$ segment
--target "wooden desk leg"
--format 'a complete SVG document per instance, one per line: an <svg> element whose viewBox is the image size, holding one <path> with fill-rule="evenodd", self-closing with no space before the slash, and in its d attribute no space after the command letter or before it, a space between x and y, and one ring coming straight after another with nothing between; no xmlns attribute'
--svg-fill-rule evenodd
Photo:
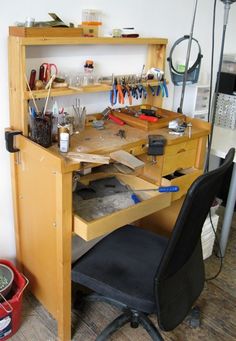
<svg viewBox="0 0 236 341"><path fill-rule="evenodd" d="M57 173L57 190L58 192L56 197L57 203L57 285L58 303L57 307L58 335L59 341L71 341L71 250L72 228L72 173L65 174Z"/></svg>

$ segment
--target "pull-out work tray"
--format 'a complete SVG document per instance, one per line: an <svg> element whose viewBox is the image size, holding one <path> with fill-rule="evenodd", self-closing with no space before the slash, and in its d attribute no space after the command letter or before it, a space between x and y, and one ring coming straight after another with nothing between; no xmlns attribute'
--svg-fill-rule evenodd
<svg viewBox="0 0 236 341"><path fill-rule="evenodd" d="M88 221L83 218L74 211L73 228L74 232L85 240L88 241L95 238L110 232L126 224L128 224L171 205L171 193L160 193L157 191L143 191L141 192L136 192L141 201L126 208L120 209L110 214ZM117 179L122 183L127 185L135 194L135 190L144 189L156 189L156 186L134 175L116 174ZM111 176L104 173L97 173L85 177L82 180L86 185L92 180ZM92 209L96 210L96 204Z"/></svg>

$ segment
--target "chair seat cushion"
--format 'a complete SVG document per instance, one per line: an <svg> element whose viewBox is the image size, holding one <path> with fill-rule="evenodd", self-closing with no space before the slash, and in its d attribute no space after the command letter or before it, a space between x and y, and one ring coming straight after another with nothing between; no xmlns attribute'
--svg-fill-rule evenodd
<svg viewBox="0 0 236 341"><path fill-rule="evenodd" d="M97 244L73 265L72 274L72 280L85 286L100 294L117 300L134 309L140 310L147 313L156 312L154 294L154 279L157 269L169 240L144 229L131 225L126 225L110 234Z"/></svg>

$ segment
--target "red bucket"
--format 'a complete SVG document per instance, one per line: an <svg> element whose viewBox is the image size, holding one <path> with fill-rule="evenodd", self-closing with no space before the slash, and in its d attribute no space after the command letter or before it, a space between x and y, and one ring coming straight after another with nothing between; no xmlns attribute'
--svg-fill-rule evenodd
<svg viewBox="0 0 236 341"><path fill-rule="evenodd" d="M16 333L20 326L21 319L22 303L23 292L29 282L28 279L21 274L12 263L6 260L0 259L0 263L5 265L11 268L14 274L14 278L13 282L12 289L8 297L4 298L3 296L1 297L2 301L0 303L0 340L2 341L6 340L11 337Z"/></svg>

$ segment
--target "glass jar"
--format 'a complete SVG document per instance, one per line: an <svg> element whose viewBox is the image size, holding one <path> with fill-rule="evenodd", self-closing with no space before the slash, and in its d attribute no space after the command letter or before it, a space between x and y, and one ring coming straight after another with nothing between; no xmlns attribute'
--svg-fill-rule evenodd
<svg viewBox="0 0 236 341"><path fill-rule="evenodd" d="M92 9L83 9L82 12L82 25L91 25L98 26L102 24L100 17L100 12L98 10Z"/></svg>
<svg viewBox="0 0 236 341"><path fill-rule="evenodd" d="M93 61L91 60L86 60L84 67L84 73L83 82L83 86L93 85L95 82L95 78L93 72L94 72L94 68Z"/></svg>

